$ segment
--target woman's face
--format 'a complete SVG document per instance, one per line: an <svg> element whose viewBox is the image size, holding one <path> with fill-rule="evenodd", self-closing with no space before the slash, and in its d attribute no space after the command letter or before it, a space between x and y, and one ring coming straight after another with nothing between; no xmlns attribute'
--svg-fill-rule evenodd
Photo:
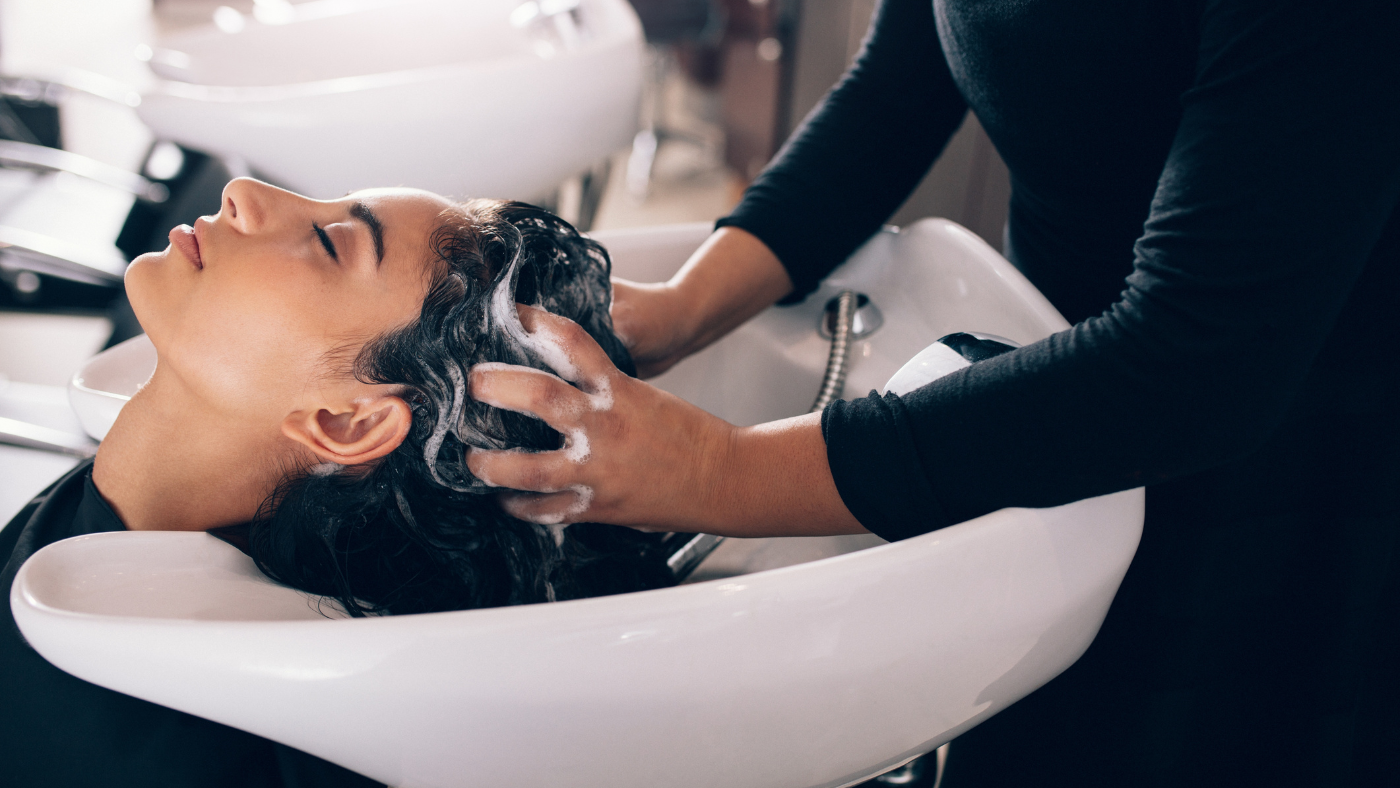
<svg viewBox="0 0 1400 788"><path fill-rule="evenodd" d="M333 201L313 200L243 177L226 185L220 212L171 231L171 247L139 257L129 268L125 280L132 306L159 353L160 375L176 375L195 396L231 416L276 419L327 394L355 396L355 387L365 387L341 373L365 342L385 331L411 322L419 313L431 275L429 240L449 202L431 193L406 189L370 189Z"/></svg>

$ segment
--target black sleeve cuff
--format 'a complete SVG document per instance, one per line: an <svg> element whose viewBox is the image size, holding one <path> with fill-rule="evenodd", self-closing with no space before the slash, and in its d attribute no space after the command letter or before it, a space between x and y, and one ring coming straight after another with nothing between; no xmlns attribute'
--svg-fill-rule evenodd
<svg viewBox="0 0 1400 788"><path fill-rule="evenodd" d="M925 474L924 467L916 447L904 403L894 394L882 396L872 391L869 396L855 401L836 401L822 412L822 426L829 464L839 493L846 506L864 527L888 541L895 541L923 534L953 524Z"/></svg>

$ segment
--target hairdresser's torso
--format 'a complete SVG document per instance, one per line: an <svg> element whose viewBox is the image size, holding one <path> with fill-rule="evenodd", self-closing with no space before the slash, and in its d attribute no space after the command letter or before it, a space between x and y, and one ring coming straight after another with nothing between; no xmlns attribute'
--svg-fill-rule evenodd
<svg viewBox="0 0 1400 788"><path fill-rule="evenodd" d="M1338 233L1324 216L1314 226L1300 220L1283 189L1322 203L1347 200L1345 171L1321 181L1315 161L1330 159L1333 151L1310 148L1299 129L1345 116L1348 106L1397 102L1396 73L1366 73L1357 79L1333 56L1316 54L1358 17L1365 18L1381 5L1363 0L1330 10L1314 9L1301 25L1296 3L1267 0L1145 0L1134 2L1055 0L932 0L937 39L958 92L974 112L1010 170L1012 185L1004 252L1073 324L1098 316L1121 298L1126 284L1199 304L1213 294L1171 292L1135 271L1135 265L1232 267L1240 257L1259 257L1254 270L1287 269L1320 282L1349 261L1327 257L1328 246L1309 240ZM1293 512L1316 503L1314 480L1369 476L1387 469L1370 449L1328 455L1287 436L1305 434L1343 446L1359 423L1374 442L1400 440L1393 404L1400 393L1400 319L1400 211L1392 207L1360 273L1275 438L1257 456L1213 470L1215 485L1187 478L1156 492L1160 502L1177 487L1194 485L1193 505L1236 514L1250 511ZM1189 152L1233 138L1252 112L1274 111L1275 101L1293 112L1247 143L1263 151L1257 183L1241 183L1241 172L1213 172ZM1281 71L1307 70L1335 103L1321 107L1312 96L1268 96ZM1362 485L1334 507L1393 511L1397 505L1383 487ZM1246 295L1221 307L1245 313L1253 306ZM1239 470L1269 455L1269 469ZM1258 313L1261 332L1270 330L1268 314ZM1365 130L1358 129L1356 145L1367 145ZM1375 45L1358 39L1358 50Z"/></svg>
<svg viewBox="0 0 1400 788"><path fill-rule="evenodd" d="M1200 3L1187 0L1155 0L1151 2L1073 2L1069 0L1035 0L1025 3L937 0L934 5L938 36L958 88L994 143L1014 177L1010 221L1012 248L1019 264L1034 270L1040 287L1073 322L1099 312L1115 301L1133 264L1132 243L1140 236L1182 112L1179 96L1191 85L1195 72L1196 24Z"/></svg>
<svg viewBox="0 0 1400 788"><path fill-rule="evenodd" d="M1394 415L1400 293L1400 222L1393 213L1305 381L1269 441L1245 457L1149 488L1147 533L1095 647L1062 678L960 741L965 771L951 773L951 786L1012 784L1031 775L1042 784L1245 784L1359 780L1379 768L1374 737L1390 723L1367 699L1396 689L1376 666L1396 649L1370 639L1395 611L1394 592L1376 591L1394 573L1372 558L1388 554L1400 525L1394 489L1400 425ZM1206 20L1259 4L1169 0L1118 2L934 0L937 35L954 80L1011 171L1013 186L1005 251L1072 323L1095 317L1118 301L1136 260L1191 252L1267 255L1278 266L1321 279L1334 261L1301 244L1294 259L1271 238L1330 232L1326 222L1300 228L1263 179L1256 195L1237 183L1211 183L1211 172L1191 171L1192 183L1173 183L1173 149L1198 128L1181 128L1186 107L1234 90L1247 102L1261 92L1234 60L1308 59L1316 31L1261 13L1256 29L1230 43L1210 40ZM1273 172L1310 178L1310 163L1333 152L1307 149L1286 131L1271 139ZM1170 236L1212 210L1232 219L1185 245ZM1395 102L1398 96L1338 82L1334 92L1350 101ZM1172 197L1197 192L1143 228L1164 185ZM1297 126L1315 123L1319 106L1297 105ZM1218 115L1214 132L1227 137L1241 118ZM1319 181L1311 185L1325 200L1338 185ZM1332 24L1328 10L1317 6L1317 30ZM1259 39L1269 39L1275 51L1262 57Z"/></svg>
<svg viewBox="0 0 1400 788"><path fill-rule="evenodd" d="M938 41L959 89L1012 174L1008 254L1072 322L1096 315L1118 299L1124 280L1133 270L1135 242L1141 237L1168 160L1186 105L1208 90L1248 92L1249 86L1225 82L1240 79L1228 59L1294 58L1316 44L1313 37L1333 23L1329 12L1317 7L1313 28L1298 27L1293 11L1281 10L1277 24L1257 11L1274 3L1191 0L1148 0L1144 2L1049 0L933 0ZM1279 30L1249 37L1229 46L1202 37L1216 35L1209 21L1229 14L1264 17L1261 26L1276 24ZM1286 172L1300 156L1327 152L1278 149L1277 166ZM1355 92L1358 100L1394 101L1394 94ZM1318 110L1301 99L1297 107L1299 121ZM1346 95L1353 87L1337 83L1335 92ZM1212 68L1226 79L1211 85ZM1320 71L1318 80L1331 81L1336 76ZM1256 50L1266 45L1275 49L1266 55ZM1396 279L1385 283L1394 292Z"/></svg>

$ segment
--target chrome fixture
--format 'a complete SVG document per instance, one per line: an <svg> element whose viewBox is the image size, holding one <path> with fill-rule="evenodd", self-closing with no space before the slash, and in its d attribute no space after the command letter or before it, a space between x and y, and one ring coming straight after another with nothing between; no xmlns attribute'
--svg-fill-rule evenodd
<svg viewBox="0 0 1400 788"><path fill-rule="evenodd" d="M882 314L866 295L857 293L856 298L855 309L852 322L850 339L863 339L871 335L883 325L884 319ZM818 331L823 338L830 339L834 337L840 294L827 302L819 322Z"/></svg>

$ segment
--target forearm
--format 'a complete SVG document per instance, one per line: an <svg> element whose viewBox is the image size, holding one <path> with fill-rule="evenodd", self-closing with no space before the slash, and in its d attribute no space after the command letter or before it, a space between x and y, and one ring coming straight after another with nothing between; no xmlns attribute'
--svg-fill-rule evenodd
<svg viewBox="0 0 1400 788"><path fill-rule="evenodd" d="M758 238L739 228L722 228L709 237L675 276L665 283L643 284L614 279L613 327L629 349L642 378L660 374L685 357L708 346L791 291L792 281L774 254Z"/></svg>
<svg viewBox="0 0 1400 788"><path fill-rule="evenodd" d="M707 346L775 303L793 289L791 280L777 257L758 238L740 228L721 228L709 237L678 273L667 283L683 316L686 338L683 355L689 355Z"/></svg>
<svg viewBox="0 0 1400 788"><path fill-rule="evenodd" d="M939 46L931 6L919 0L885 0L877 13L874 32L855 65L747 191L741 203L671 281L659 284L638 284L615 279L613 322L644 378L659 374L690 354L704 348L780 299L798 300L872 235L916 186L966 113L966 103L958 92Z"/></svg>
<svg viewBox="0 0 1400 788"><path fill-rule="evenodd" d="M867 532L845 506L835 485L829 465L819 414L812 414L735 430L730 435L723 461L716 463L704 505L694 507L696 531L739 537L820 536Z"/></svg>
<svg viewBox="0 0 1400 788"><path fill-rule="evenodd" d="M967 104L959 92L940 47L932 6L927 0L882 0L873 20L871 34L852 68L803 122L775 158L746 191L741 203L719 224L743 228L762 240L786 267L795 288L789 299L800 299L882 226L915 188L966 115Z"/></svg>

